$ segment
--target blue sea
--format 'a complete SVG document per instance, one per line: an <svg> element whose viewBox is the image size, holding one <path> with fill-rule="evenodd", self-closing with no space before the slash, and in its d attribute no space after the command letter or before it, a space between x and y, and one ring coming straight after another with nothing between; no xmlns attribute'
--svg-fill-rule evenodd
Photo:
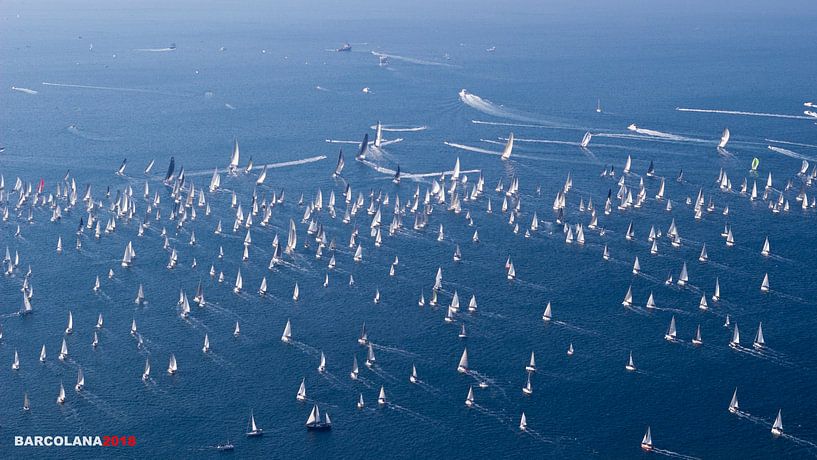
<svg viewBox="0 0 817 460"><path fill-rule="evenodd" d="M817 359L814 354L817 209L800 209L800 189L813 201L817 190L797 174L804 159L817 164L817 127L802 104L815 100L817 6L811 2L527 2L84 2L29 2L13 0L0 3L0 163L9 220L0 223L0 251L19 252L20 265L0 281L0 455L6 458L584 458L800 458L817 456ZM484 193L455 213L435 203L426 228L415 231L410 210L394 237L386 233L397 197L404 206L419 188L421 198L458 160L468 180L456 189L460 199L484 176ZM206 189L215 168L223 175L220 190L204 193L212 212L196 207L196 220L171 221L171 188L161 183L171 157L186 171L185 188ZM87 228L77 251L75 231L87 214L81 197L89 184L103 228L117 193L132 188L137 214L97 240ZM135 435L135 447L13 448L15 435ZM77 183L78 203L53 223L49 205L17 207L16 177L52 195L67 177ZM255 215L248 261L241 261L246 227L234 232L233 192L243 209L284 192L266 228ZM328 270L329 248L316 260L317 242L300 219L320 189L325 208L311 216L336 244L337 268ZM769 172L773 179L772 202L782 193L791 209L778 213L738 192L744 177L763 194ZM552 204L570 176L563 223L584 225L586 244L568 244ZM641 207L617 210L618 178L629 155L633 166L624 183L636 195L643 182L647 198ZM290 218L297 223L298 249L271 270L272 240L286 241ZM354 161L362 137L380 120L386 142L363 162ZM383 245L376 248L370 233L369 196L382 198ZM333 418L331 432L309 432L303 426L315 402ZM181 289L191 298L201 281L207 303L182 320L177 303ZM518 178L518 234L501 208L505 189ZM240 143L242 169L251 157L257 167L232 178L224 174L235 139ZM647 238L651 226L665 234L673 220L683 241L678 249L663 235L653 256ZM349 224L342 223L346 185L366 202ZM373 370L363 366L367 350L356 342L364 322L378 360ZM30 265L33 314L20 316L21 286ZM138 236L139 224L156 192L162 217ZM438 267L444 276L437 307L417 305L421 293L429 300ZM696 221L691 204L699 192L716 207ZM522 394L530 352L537 356L531 396ZM669 272L676 279L685 261L690 275L687 287L663 284ZM463 304L452 325L443 321L455 291ZM354 228L365 255L355 264L348 242ZM131 269L119 265L129 240L138 254ZM591 199L605 232L587 229ZM497 155L512 131L517 141L507 162ZM773 438L769 428L780 409L786 435ZM755 351L751 340L762 321L767 348ZM265 436L245 438L251 411ZM699 310L700 296L711 297L717 278L722 298ZM644 454L639 443L648 425L656 451ZM654 198L662 176L673 208ZM340 148L347 162L341 178L332 178ZM715 149L724 127L732 133L724 154ZM677 322L678 341L663 340L672 316ZM735 323L742 333L741 349L728 347ZM469 355L469 374L455 370L465 347ZM722 168L734 190L722 192L716 181ZM87 385L80 394L72 389L81 366ZM293 344L279 340L288 319L292 324ZM631 285L636 306L627 309L620 303ZM264 185L254 185L263 163L271 165ZM728 248L720 232L730 225L736 244ZM171 354L179 361L176 376L164 372ZM166 269L171 247L178 251L179 267ZM140 349L129 331L134 319L144 342ZM56 359L63 337L70 351L65 363ZM726 411L736 387L741 413ZM146 358L154 368L147 384L140 379ZM245 282L242 294L231 290L239 269ZM354 356L360 362L360 379L348 378ZM335 218L325 209L331 191L337 198ZM68 396L64 406L54 403L62 381ZM405 176L398 186L390 179L398 164ZM508 257L515 264L516 280L505 276ZM213 448L229 440L236 446L230 454ZM316 371L321 351L327 356L327 372ZM304 378L308 402L294 398ZM99 347L90 346L100 312ZM587 150L578 145L586 131L594 135ZM264 276L270 290L264 298L256 293ZM211 265L225 276L223 284L208 274ZM142 283L147 303L132 301ZM651 291L659 308L642 308ZM473 314L465 307L473 294L479 306ZM704 344L690 344L699 324ZM463 404L473 385L476 407ZM69 310L75 331L63 335ZM423 383L408 382L414 364ZM624 370L631 351L638 371ZM534 213L541 225L526 238ZM767 236L772 256L759 255ZM554 321L541 320L549 301ZM24 392L30 397L31 411L22 411ZM377 407L381 385L389 403ZM767 272L772 290L759 291ZM599 175L615 165L616 179ZM710 260L697 261L704 243ZM613 212L602 212L609 192ZM124 177L113 174L127 158ZM200 351L206 333L212 350ZM529 431L518 429L524 411ZM17 350L21 369L10 369ZM352 52L333 51L347 41ZM637 256L643 273L631 273ZM636 238L624 239L631 222ZM458 244L463 261L451 258ZM657 177L645 176L651 161ZM354 407L361 393L367 407ZM226 232L213 234L220 219ZM37 360L44 344L48 360ZM291 300L297 282L301 299Z"/></svg>

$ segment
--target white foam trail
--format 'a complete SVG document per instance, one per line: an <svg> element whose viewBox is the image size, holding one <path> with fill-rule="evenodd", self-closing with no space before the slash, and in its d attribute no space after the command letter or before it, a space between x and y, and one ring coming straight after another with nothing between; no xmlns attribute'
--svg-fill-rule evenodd
<svg viewBox="0 0 817 460"><path fill-rule="evenodd" d="M168 52L175 51L175 48L142 48L140 49L134 49L134 51L141 52Z"/></svg>
<svg viewBox="0 0 817 460"><path fill-rule="evenodd" d="M675 141L694 142L715 142L702 139L692 138L687 137L655 130L640 128L636 126L636 129L632 130L637 133L642 135Z"/></svg>
<svg viewBox="0 0 817 460"><path fill-rule="evenodd" d="M444 141L444 144L452 147L475 152L501 156L503 152L494 151L460 144Z"/></svg>
<svg viewBox="0 0 817 460"><path fill-rule="evenodd" d="M42 82L42 85L47 86L84 89L103 90L111 91L128 92L140 93L155 94L177 96L187 96L185 95L177 94L158 91L145 89L101 86L67 84L46 82Z"/></svg>
<svg viewBox="0 0 817 460"><path fill-rule="evenodd" d="M236 107L228 103L225 103L225 107L231 110L236 110Z"/></svg>
<svg viewBox="0 0 817 460"><path fill-rule="evenodd" d="M108 142L116 140L116 138L102 136L86 132L73 125L72 125L67 128L67 131L79 137L90 140Z"/></svg>
<svg viewBox="0 0 817 460"><path fill-rule="evenodd" d="M481 112L494 116L502 118L506 118L524 122L541 123L547 122L509 110L503 106L482 98L463 89L459 94L460 100L467 105Z"/></svg>
<svg viewBox="0 0 817 460"><path fill-rule="evenodd" d="M27 88L21 87L12 86L11 89L12 90L32 95L38 94L38 91Z"/></svg>
<svg viewBox="0 0 817 460"><path fill-rule="evenodd" d="M673 458L688 460L700 460L698 457L690 456L671 451L657 448L653 447L651 452Z"/></svg>
<svg viewBox="0 0 817 460"><path fill-rule="evenodd" d="M327 92L330 90L321 86L315 86L316 90Z"/></svg>
<svg viewBox="0 0 817 460"><path fill-rule="evenodd" d="M472 124L490 125L497 126L520 127L543 128L552 128L544 125L530 124L513 123L493 122L477 120L471 120Z"/></svg>
<svg viewBox="0 0 817 460"><path fill-rule="evenodd" d="M403 56L396 55L373 51L370 52L377 57L385 57L389 59L402 61L414 64L431 66L452 67L457 67L450 64L439 62Z"/></svg>
<svg viewBox="0 0 817 460"><path fill-rule="evenodd" d="M325 155L320 155L303 159L284 162L263 164L255 165L254 168L261 168L265 167L268 169L272 169L307 164L323 160L327 158ZM186 176L201 176L212 175L214 171L210 170L208 171L200 171L186 172Z"/></svg>
<svg viewBox="0 0 817 460"><path fill-rule="evenodd" d="M325 142L327 143L348 144L356 144L360 145L362 141L344 140L326 139Z"/></svg>
<svg viewBox="0 0 817 460"><path fill-rule="evenodd" d="M431 177L438 177L442 175L451 175L455 172L452 169L447 171L443 171L426 173L406 173L401 171L401 177L404 178L411 179ZM359 161L376 171L384 174L395 175L396 171L388 168L382 167L374 163L364 159ZM478 173L482 170L476 169L470 170L461 170L460 174Z"/></svg>
<svg viewBox="0 0 817 460"><path fill-rule="evenodd" d="M786 149L769 145L767 148L772 151L778 153L782 154L789 157L802 160L806 160L814 162L816 160L813 158L805 155Z"/></svg>
<svg viewBox="0 0 817 460"><path fill-rule="evenodd" d="M426 130L429 127L424 125L415 127L403 127L396 125L381 125L381 130L388 132L414 132ZM374 125L369 128L375 130L377 125Z"/></svg>
<svg viewBox="0 0 817 460"><path fill-rule="evenodd" d="M578 142L574 142L553 140L541 139L518 138L514 138L514 142L519 142L553 144L578 146L581 144ZM499 139L506 142L508 138L499 137Z"/></svg>
<svg viewBox="0 0 817 460"><path fill-rule="evenodd" d="M709 113L747 116L770 117L776 118L799 119L811 120L813 118L806 116L779 114L756 112L750 112L726 110L705 109L687 108L676 107L676 111L686 112Z"/></svg>
<svg viewBox="0 0 817 460"><path fill-rule="evenodd" d="M798 146L814 148L817 148L817 145L793 142L780 140L770 139L766 138L768 139L763 139L767 142L771 142L781 144L793 145Z"/></svg>

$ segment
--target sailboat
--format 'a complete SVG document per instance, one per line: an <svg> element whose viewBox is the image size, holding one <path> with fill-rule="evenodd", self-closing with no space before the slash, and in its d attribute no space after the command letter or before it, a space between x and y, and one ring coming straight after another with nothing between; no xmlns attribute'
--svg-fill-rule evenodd
<svg viewBox="0 0 817 460"><path fill-rule="evenodd" d="M65 334L68 335L72 334L73 330L73 317L71 311L69 311L68 317L68 321L67 326L65 330Z"/></svg>
<svg viewBox="0 0 817 460"><path fill-rule="evenodd" d="M234 146L231 154L230 161L228 167L228 171L231 175L235 175L237 172L240 158L240 154L239 145L236 138L234 141Z"/></svg>
<svg viewBox="0 0 817 460"><path fill-rule="evenodd" d="M365 404L362 393L361 394L360 392L358 401L356 405L357 409L358 409L362 410L365 406Z"/></svg>
<svg viewBox="0 0 817 460"><path fill-rule="evenodd" d="M92 342L92 347L96 348L98 345L99 341L98 336L96 331L94 331L94 338Z"/></svg>
<svg viewBox="0 0 817 460"><path fill-rule="evenodd" d="M353 380L357 380L359 373L358 360L357 362L356 354L353 359L353 365L352 369L350 373L350 378Z"/></svg>
<svg viewBox="0 0 817 460"><path fill-rule="evenodd" d="M526 416L524 412L522 412L519 427L521 431L526 431L527 429L527 421Z"/></svg>
<svg viewBox="0 0 817 460"><path fill-rule="evenodd" d="M522 389L523 393L526 395L531 395L533 392L531 381L531 377L532 373L530 371L527 375L527 379L526 384Z"/></svg>
<svg viewBox="0 0 817 460"><path fill-rule="evenodd" d="M695 345L701 345L702 343L701 333L700 324L697 327L695 336L692 340L692 344Z"/></svg>
<svg viewBox="0 0 817 460"><path fill-rule="evenodd" d="M472 407L474 404L474 397L473 386L470 386L469 389L465 402L466 407Z"/></svg>
<svg viewBox="0 0 817 460"><path fill-rule="evenodd" d="M19 370L20 366L20 362L19 357L17 350L15 350L14 355L14 359L12 365L12 370Z"/></svg>
<svg viewBox="0 0 817 460"><path fill-rule="evenodd" d="M372 368L374 365L376 361L375 355L373 349L372 343L370 342L368 343L367 356L365 362L366 367Z"/></svg>
<svg viewBox="0 0 817 460"><path fill-rule="evenodd" d="M209 338L207 333L205 334L204 343L202 349L202 350L204 353L208 353L210 350Z"/></svg>
<svg viewBox="0 0 817 460"><path fill-rule="evenodd" d="M65 403L66 399L66 396L64 387L62 382L61 381L59 393L56 402L61 405Z"/></svg>
<svg viewBox="0 0 817 460"><path fill-rule="evenodd" d="M293 294L292 299L297 302L299 299L299 286L297 281L293 290Z"/></svg>
<svg viewBox="0 0 817 460"><path fill-rule="evenodd" d="M411 374L409 378L410 383L418 383L419 381L417 373L416 367L413 363L412 367L412 371Z"/></svg>
<svg viewBox="0 0 817 460"><path fill-rule="evenodd" d="M740 334L739 329L737 323L736 323L734 327L733 334L731 339L729 343L729 346L733 348L738 348L740 345Z"/></svg>
<svg viewBox="0 0 817 460"><path fill-rule="evenodd" d="M650 427L648 425L646 432L643 437L640 445L641 445L642 450L647 451L647 452L652 451L653 447L653 446Z"/></svg>
<svg viewBox="0 0 817 460"><path fill-rule="evenodd" d="M318 369L317 367L318 372L322 373L326 371L326 359L324 354L321 350L320 362L319 363Z"/></svg>
<svg viewBox="0 0 817 460"><path fill-rule="evenodd" d="M27 412L30 411L30 403L27 391L24 395L23 410Z"/></svg>
<svg viewBox="0 0 817 460"><path fill-rule="evenodd" d="M68 351L67 344L64 338L63 337L62 343L61 350L58 356L59 361L64 361L68 356Z"/></svg>
<svg viewBox="0 0 817 460"><path fill-rule="evenodd" d="M783 434L782 415L782 410L779 410L771 429L771 433L775 436L780 436Z"/></svg>
<svg viewBox="0 0 817 460"><path fill-rule="evenodd" d="M43 345L40 353L39 359L41 363L45 363L46 361L46 349L45 345Z"/></svg>
<svg viewBox="0 0 817 460"><path fill-rule="evenodd" d="M316 403L313 408L305 425L308 430L320 431L324 431L331 430L332 426L332 423L329 417L328 413L324 413L323 418L321 417L321 413Z"/></svg>
<svg viewBox="0 0 817 460"><path fill-rule="evenodd" d="M173 375L177 372L177 363L176 358L174 354L171 354L169 361L168 369L167 370L168 374Z"/></svg>
<svg viewBox="0 0 817 460"><path fill-rule="evenodd" d="M761 292L768 292L769 290L769 280L768 273L766 273L763 280L760 288Z"/></svg>
<svg viewBox="0 0 817 460"><path fill-rule="evenodd" d="M378 398L378 403L380 406L384 406L387 402L385 391L383 386L381 386L381 387Z"/></svg>
<svg viewBox="0 0 817 460"><path fill-rule="evenodd" d="M718 144L718 149L724 149L726 146L730 138L730 132L728 128L725 128L723 132L720 140Z"/></svg>
<svg viewBox="0 0 817 460"><path fill-rule="evenodd" d="M584 135L580 143L580 147L583 148L587 148L592 138L592 134L588 131Z"/></svg>
<svg viewBox="0 0 817 460"><path fill-rule="evenodd" d="M762 248L761 253L762 256L767 257L770 255L770 245L768 237L766 237Z"/></svg>
<svg viewBox="0 0 817 460"><path fill-rule="evenodd" d="M567 353L568 356L572 356L574 353L574 349L572 343L570 343L568 348Z"/></svg>
<svg viewBox="0 0 817 460"><path fill-rule="evenodd" d="M631 371L631 372L636 370L636 366L634 364L632 353L630 350L628 362L625 367L626 370Z"/></svg>
<svg viewBox="0 0 817 460"><path fill-rule="evenodd" d="M759 323L758 329L753 342L753 347L756 349L761 349L765 347L765 341L762 328L762 323L763 322Z"/></svg>
<svg viewBox="0 0 817 460"><path fill-rule="evenodd" d="M509 135L507 142L505 146L501 155L501 159L504 160L508 160L510 157L512 153L514 142L514 134L511 132Z"/></svg>
<svg viewBox="0 0 817 460"><path fill-rule="evenodd" d="M632 298L633 300L632 291L632 285L630 285L623 301L622 300L622 305L626 307L628 307L632 305Z"/></svg>
<svg viewBox="0 0 817 460"><path fill-rule="evenodd" d="M78 392L82 391L85 385L85 381L84 376L82 370L82 368L78 368L78 371L77 382L75 386L75 390Z"/></svg>
<svg viewBox="0 0 817 460"><path fill-rule="evenodd" d="M253 412L251 410L251 416L249 420L248 426L248 430L246 434L247 437L257 437L263 435L263 429L259 428L256 423Z"/></svg>
<svg viewBox="0 0 817 460"><path fill-rule="evenodd" d="M296 400L302 402L306 400L306 397L305 378L303 378L298 391L296 395Z"/></svg>
<svg viewBox="0 0 817 460"><path fill-rule="evenodd" d="M737 395L737 388L735 388L728 409L730 413L737 413L739 410L739 405Z"/></svg>
<svg viewBox="0 0 817 460"><path fill-rule="evenodd" d="M457 371L461 373L467 373L468 371L468 357L467 348L465 348L462 354L458 364Z"/></svg>
<svg viewBox="0 0 817 460"><path fill-rule="evenodd" d="M240 336L240 326L238 321L236 321L236 323L233 334L235 338Z"/></svg>
<svg viewBox="0 0 817 460"><path fill-rule="evenodd" d="M716 278L716 280L715 289L712 297L711 298L713 302L718 302L720 299L720 293L719 278Z"/></svg>
<svg viewBox="0 0 817 460"><path fill-rule="evenodd" d="M333 177L339 177L345 165L342 149L340 149L337 164L335 169L333 173Z"/></svg>
<svg viewBox="0 0 817 460"><path fill-rule="evenodd" d="M650 292L650 294L648 298L645 306L649 309L653 309L656 308L656 304L655 304L653 292Z"/></svg>
<svg viewBox="0 0 817 460"><path fill-rule="evenodd" d="M144 370L142 376L142 380L146 382L149 378L150 374L150 365L149 358L146 358L146 360Z"/></svg>
<svg viewBox="0 0 817 460"><path fill-rule="evenodd" d="M512 262L511 262L507 272L507 279L510 280L514 280L516 275L514 266Z"/></svg>
<svg viewBox="0 0 817 460"><path fill-rule="evenodd" d="M458 337L461 338L465 338L467 337L466 328L465 330L465 325L464 322L461 326L460 332L458 333Z"/></svg>
<svg viewBox="0 0 817 460"><path fill-rule="evenodd" d="M535 355L533 351L532 350L530 357L529 364L524 368L528 372L535 372L536 370L535 359Z"/></svg>
<svg viewBox="0 0 817 460"><path fill-rule="evenodd" d="M291 325L290 320L288 320L281 338L282 342L286 343L290 343L292 339L291 338L292 331L291 330Z"/></svg>

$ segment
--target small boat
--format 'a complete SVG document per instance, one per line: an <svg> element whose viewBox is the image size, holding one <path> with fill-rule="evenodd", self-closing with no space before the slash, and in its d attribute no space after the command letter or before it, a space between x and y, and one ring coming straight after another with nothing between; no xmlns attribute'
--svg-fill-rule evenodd
<svg viewBox="0 0 817 460"><path fill-rule="evenodd" d="M318 369L317 367L318 372L322 373L326 371L326 359L324 354L321 350L320 362L319 363Z"/></svg>
<svg viewBox="0 0 817 460"><path fill-rule="evenodd" d="M640 445L641 445L642 450L646 451L647 452L652 451L653 447L653 446L650 427L648 425L646 432L643 437Z"/></svg>
<svg viewBox="0 0 817 460"><path fill-rule="evenodd" d="M65 403L66 399L66 395L64 387L62 383L61 382L59 393L56 402L61 405Z"/></svg>
<svg viewBox="0 0 817 460"><path fill-rule="evenodd" d="M460 332L458 333L458 337L461 338L466 338L467 336L467 334L465 328L465 323L461 324Z"/></svg>
<svg viewBox="0 0 817 460"><path fill-rule="evenodd" d="M249 422L249 426L248 430L246 434L247 437L257 437L263 435L263 430L257 426L255 421L253 412L251 410L251 416Z"/></svg>
<svg viewBox="0 0 817 460"><path fill-rule="evenodd" d="M702 343L701 332L700 325L698 325L697 328L695 337L692 340L692 344L695 345L701 345Z"/></svg>
<svg viewBox="0 0 817 460"><path fill-rule="evenodd" d="M419 383L419 381L415 365L412 365L412 372L409 378L409 381L412 383Z"/></svg>
<svg viewBox="0 0 817 460"><path fill-rule="evenodd" d="M768 292L769 290L769 280L768 273L766 273L763 280L760 288L761 292Z"/></svg>
<svg viewBox="0 0 817 460"><path fill-rule="evenodd" d="M568 348L567 353L568 356L572 356L574 353L574 349L572 343L570 343Z"/></svg>
<svg viewBox="0 0 817 460"><path fill-rule="evenodd" d="M461 373L467 373L468 371L468 358L467 347L463 352L457 367L457 371Z"/></svg>
<svg viewBox="0 0 817 460"><path fill-rule="evenodd" d="M207 353L210 351L210 347L208 334L207 333L205 334L204 343L202 348L202 352Z"/></svg>
<svg viewBox="0 0 817 460"><path fill-rule="evenodd" d="M356 404L357 409L361 409L362 410L365 406L365 404L362 393L361 394L360 392L358 401Z"/></svg>
<svg viewBox="0 0 817 460"><path fill-rule="evenodd" d="M306 400L305 378L303 378L298 391L296 395L296 400L302 402Z"/></svg>
<svg viewBox="0 0 817 460"><path fill-rule="evenodd" d="M552 311L551 302L548 302L544 311L542 318L545 322L550 322L552 319Z"/></svg>
<svg viewBox="0 0 817 460"><path fill-rule="evenodd" d="M737 388L733 391L733 395L729 405L728 409L730 413L737 413L739 410L739 405L737 395Z"/></svg>
<svg viewBox="0 0 817 460"><path fill-rule="evenodd" d="M150 365L149 358L146 358L146 360L145 367L143 372L142 379L143 381L147 381L149 379L150 371Z"/></svg>
<svg viewBox="0 0 817 460"><path fill-rule="evenodd" d="M177 363L176 358L174 354L171 354L169 361L169 365L167 371L169 375L174 375L177 371Z"/></svg>
<svg viewBox="0 0 817 460"><path fill-rule="evenodd" d="M534 351L532 351L530 357L529 364L524 368L527 372L531 373L536 371L535 356Z"/></svg>
<svg viewBox="0 0 817 460"><path fill-rule="evenodd" d="M77 382L75 386L75 390L78 392L82 391L84 387L85 383L84 374L83 376L82 368L78 368L78 371Z"/></svg>
<svg viewBox="0 0 817 460"><path fill-rule="evenodd" d="M531 381L531 377L532 373L529 372L527 375L527 380L525 385L522 389L522 392L526 395L531 395L533 392Z"/></svg>
<svg viewBox="0 0 817 460"><path fill-rule="evenodd" d="M358 362L356 356L354 356L352 369L350 373L350 378L353 380L357 380L359 372Z"/></svg>
<svg viewBox="0 0 817 460"><path fill-rule="evenodd" d="M732 337L729 343L729 346L733 348L738 348L740 345L740 334L739 329L737 324L735 324Z"/></svg>
<svg viewBox="0 0 817 460"><path fill-rule="evenodd" d="M632 355L632 352L630 352L628 362L625 367L626 370L631 371L631 372L636 370L636 365L635 367Z"/></svg>
<svg viewBox="0 0 817 460"><path fill-rule="evenodd" d="M14 359L12 365L12 370L19 370L20 366L19 356L17 350L15 350L14 355Z"/></svg>
<svg viewBox="0 0 817 460"><path fill-rule="evenodd" d="M779 410L771 429L771 433L775 436L780 436L783 434L782 415L782 410Z"/></svg>
<svg viewBox="0 0 817 460"><path fill-rule="evenodd" d="M351 44L347 42L348 43L345 43L335 50L337 52L350 52L352 51L352 47Z"/></svg>
<svg viewBox="0 0 817 460"><path fill-rule="evenodd" d="M46 361L46 348L44 344L41 349L40 355L39 358L40 362L45 363Z"/></svg>
<svg viewBox="0 0 817 460"><path fill-rule="evenodd" d="M291 325L290 320L288 320L281 338L281 341L285 343L290 343L292 339L291 338L292 331L291 330Z"/></svg>
<svg viewBox="0 0 817 460"><path fill-rule="evenodd" d="M472 407L474 404L474 396L473 389L472 385L469 389L466 400L465 401L465 405L468 407Z"/></svg>
<svg viewBox="0 0 817 460"><path fill-rule="evenodd" d="M233 334L235 338L240 336L240 328L239 323L237 320L236 323Z"/></svg>
<svg viewBox="0 0 817 460"><path fill-rule="evenodd" d="M29 398L27 392L24 394L23 410L27 412L30 411L30 403Z"/></svg>
<svg viewBox="0 0 817 460"><path fill-rule="evenodd" d="M765 347L765 341L762 328L762 323L763 322L759 323L758 329L753 342L753 347L756 349L761 349Z"/></svg>
<svg viewBox="0 0 817 460"><path fill-rule="evenodd" d="M373 347L371 342L368 343L367 355L365 363L366 367L372 368L376 362L375 353L374 355Z"/></svg>
<svg viewBox="0 0 817 460"><path fill-rule="evenodd" d="M230 441L220 444L216 445L215 448L217 451L224 452L229 451L233 451L235 447Z"/></svg>
<svg viewBox="0 0 817 460"><path fill-rule="evenodd" d="M60 361L64 361L68 356L68 351L67 344L64 338L63 339L61 349L60 354L59 352L58 358Z"/></svg>
<svg viewBox="0 0 817 460"><path fill-rule="evenodd" d="M385 391L383 386L381 386L381 387L378 398L378 403L380 406L384 406L387 402Z"/></svg>
<svg viewBox="0 0 817 460"><path fill-rule="evenodd" d="M519 427L521 431L526 431L527 429L527 421L526 416L524 412L522 412Z"/></svg>
<svg viewBox="0 0 817 460"><path fill-rule="evenodd" d="M321 413L316 403L313 408L305 425L308 430L319 431L327 431L332 429L332 423L327 412L321 418Z"/></svg>

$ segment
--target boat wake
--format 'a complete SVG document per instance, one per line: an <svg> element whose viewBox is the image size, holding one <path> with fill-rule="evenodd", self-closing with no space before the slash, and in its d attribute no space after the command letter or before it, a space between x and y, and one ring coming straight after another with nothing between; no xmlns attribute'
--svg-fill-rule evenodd
<svg viewBox="0 0 817 460"><path fill-rule="evenodd" d="M443 143L448 146L464 150L480 153L488 154L492 155L501 156L503 152L489 150L476 147L469 146L461 144L444 141Z"/></svg>
<svg viewBox="0 0 817 460"><path fill-rule="evenodd" d="M108 137L88 132L79 128L75 125L71 125L66 128L68 132L84 139L95 141L106 142L112 142L118 139L115 137Z"/></svg>
<svg viewBox="0 0 817 460"><path fill-rule="evenodd" d="M121 421L125 421L127 418L127 414L116 409L98 396L84 389L77 394L87 402L105 413L109 416Z"/></svg>
<svg viewBox="0 0 817 460"><path fill-rule="evenodd" d="M324 160L328 157L324 155L317 155L319 156L310 157L302 159L282 162L255 165L253 170L264 168L271 169L302 165L316 162ZM212 169L207 171L198 171L184 172L188 176L194 177L203 176L209 176L213 174Z"/></svg>
<svg viewBox="0 0 817 460"><path fill-rule="evenodd" d="M817 145L811 144L800 143L787 141L771 139L766 138L765 141L774 143L790 145L813 148L817 148Z"/></svg>
<svg viewBox="0 0 817 460"><path fill-rule="evenodd" d="M548 121L540 119L525 113L510 109L486 99L484 99L463 89L459 93L459 97L462 102L472 108L481 112L492 116L530 123L539 123L554 126L556 125Z"/></svg>
<svg viewBox="0 0 817 460"><path fill-rule="evenodd" d="M688 460L700 460L700 458L683 454L668 450L653 447L651 452L673 458Z"/></svg>
<svg viewBox="0 0 817 460"><path fill-rule="evenodd" d="M86 89L110 91L139 93L154 94L169 96L189 97L189 94L177 93L173 93L154 90L135 88L113 87L104 86L82 85L47 82L42 82L42 85L46 86L57 87L81 89Z"/></svg>
<svg viewBox="0 0 817 460"><path fill-rule="evenodd" d="M806 116L782 114L755 112L751 112L727 110L705 109L675 107L677 111L685 112L708 113L720 114L749 116L768 117L779 118L812 120L813 118Z"/></svg>
<svg viewBox="0 0 817 460"><path fill-rule="evenodd" d="M397 354L402 356L415 358L419 356L414 353L398 348L389 346L381 345L372 342L372 347L375 349L385 351L385 352Z"/></svg>
<svg viewBox="0 0 817 460"><path fill-rule="evenodd" d="M174 51L177 49L175 48L165 47L167 48L146 48L134 49L134 51L139 52L169 52Z"/></svg>
<svg viewBox="0 0 817 460"><path fill-rule="evenodd" d="M425 173L405 173L401 171L401 178L412 179L418 179L432 177L439 177L444 175L449 176L453 174L453 169L448 171L444 171ZM363 164L378 172L392 176L396 174L396 171L391 169L380 166L368 160L358 160ZM459 174L478 173L482 170L476 169L470 170L461 170Z"/></svg>
<svg viewBox="0 0 817 460"><path fill-rule="evenodd" d="M38 91L27 88L21 87L12 86L11 89L12 90L27 94L34 95L38 94Z"/></svg>
<svg viewBox="0 0 817 460"><path fill-rule="evenodd" d="M750 348L739 345L730 347L735 351L761 359L763 359L785 367L795 367L794 363L786 359L784 355L770 350L757 350L753 348Z"/></svg>
<svg viewBox="0 0 817 460"><path fill-rule="evenodd" d="M457 66L450 64L439 62L397 55L384 53L381 52L371 51L371 53L379 58L386 58L390 60L394 60L406 62L419 65L431 66L450 67L457 67Z"/></svg>
<svg viewBox="0 0 817 460"><path fill-rule="evenodd" d="M381 125L381 130L385 132L414 132L426 130L429 128L425 125L413 127L411 126L389 125ZM378 126L374 125L369 128L375 130Z"/></svg>
<svg viewBox="0 0 817 460"><path fill-rule="evenodd" d="M773 423L763 418L755 416L747 412L738 409L734 414L738 417L745 420L751 421L751 422L768 429L771 429ZM800 438L784 432L780 437L791 441L804 447L806 447L811 450L817 449L817 445L813 442Z"/></svg>
<svg viewBox="0 0 817 460"><path fill-rule="evenodd" d="M369 367L370 371L382 379L388 381L394 382L398 382L398 379L394 376L388 373L380 367L376 365L371 366L373 367Z"/></svg>
<svg viewBox="0 0 817 460"><path fill-rule="evenodd" d="M317 349L305 343L294 340L290 340L289 344L303 352L304 354L315 357L317 360L320 356L320 350Z"/></svg>
<svg viewBox="0 0 817 460"><path fill-rule="evenodd" d="M553 320L549 322L560 326L572 331L591 336L601 336L598 332L582 328L583 327L576 326L563 321L557 320Z"/></svg>
<svg viewBox="0 0 817 460"><path fill-rule="evenodd" d="M629 129L634 132L641 135L673 141L688 142L710 143L714 141L689 137L648 129L640 128L634 125L630 125Z"/></svg>
<svg viewBox="0 0 817 460"><path fill-rule="evenodd" d="M471 119L472 124L489 125L497 126L516 127L543 128L552 128L554 127L544 125L534 124L513 123L501 122L494 122Z"/></svg>
<svg viewBox="0 0 817 460"><path fill-rule="evenodd" d="M769 145L767 146L768 150L793 158L801 160L805 160L813 162L816 161L815 158L795 152L791 150L786 149Z"/></svg>
<svg viewBox="0 0 817 460"><path fill-rule="evenodd" d="M405 407L391 402L387 402L386 407L390 409L394 410L412 417L428 424L432 424L436 426L441 426L441 424L436 420Z"/></svg>

